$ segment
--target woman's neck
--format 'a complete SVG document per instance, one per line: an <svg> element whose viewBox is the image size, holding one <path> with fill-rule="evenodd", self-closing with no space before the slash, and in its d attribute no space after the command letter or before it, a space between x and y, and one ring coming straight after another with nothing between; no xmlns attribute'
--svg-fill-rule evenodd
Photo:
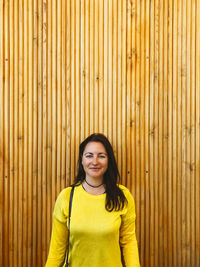
<svg viewBox="0 0 200 267"><path fill-rule="evenodd" d="M97 184L96 182L95 184L90 181L86 180L87 178L83 181L82 185L85 191L86 191L91 194L95 195L99 195L105 193L105 184L104 184L101 182Z"/></svg>

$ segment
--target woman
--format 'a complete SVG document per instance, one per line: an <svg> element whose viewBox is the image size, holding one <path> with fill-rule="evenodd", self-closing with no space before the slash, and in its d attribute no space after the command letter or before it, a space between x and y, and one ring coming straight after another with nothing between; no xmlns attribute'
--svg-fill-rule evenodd
<svg viewBox="0 0 200 267"><path fill-rule="evenodd" d="M74 185L75 186L72 204L72 209L70 226L69 267L122 267L121 250L122 249L123 256L126 267L140 267L139 260L137 242L135 234L135 209L133 197L127 188L119 184L119 173L111 144L103 134L93 134L88 137L80 144L78 164L78 173ZM66 258L66 251L68 240L68 217L69 201L71 186L61 192L56 201L53 216L53 225L49 255L47 260L46 267L65 266Z"/></svg>

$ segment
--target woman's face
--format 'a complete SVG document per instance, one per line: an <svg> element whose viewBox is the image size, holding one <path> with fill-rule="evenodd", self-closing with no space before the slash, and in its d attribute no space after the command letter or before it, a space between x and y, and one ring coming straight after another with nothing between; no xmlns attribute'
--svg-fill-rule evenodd
<svg viewBox="0 0 200 267"><path fill-rule="evenodd" d="M100 179L101 181L103 180L103 176L106 171L108 167L108 156L105 148L101 142L89 142L86 146L83 152L82 160L82 164L85 172L86 174L86 178Z"/></svg>

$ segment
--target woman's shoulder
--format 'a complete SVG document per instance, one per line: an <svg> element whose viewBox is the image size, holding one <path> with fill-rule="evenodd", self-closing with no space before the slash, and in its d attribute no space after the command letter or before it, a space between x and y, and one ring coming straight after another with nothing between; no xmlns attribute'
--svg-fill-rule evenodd
<svg viewBox="0 0 200 267"><path fill-rule="evenodd" d="M126 206L124 210L127 215L131 217L134 216L135 218L135 204L133 196L130 190L126 187L122 185L119 185L119 187L123 192L128 202L127 208Z"/></svg>
<svg viewBox="0 0 200 267"><path fill-rule="evenodd" d="M121 190L128 190L128 188L121 184L118 185Z"/></svg>
<svg viewBox="0 0 200 267"><path fill-rule="evenodd" d="M64 206L62 205L66 206L66 203L70 202L69 201L71 191L72 187L73 186L68 186L70 187L67 187L61 190L62 191L58 194L55 205Z"/></svg>
<svg viewBox="0 0 200 267"><path fill-rule="evenodd" d="M128 188L121 184L119 184L119 187L123 192L128 201L131 199L132 200L133 199L133 195L132 194Z"/></svg>
<svg viewBox="0 0 200 267"><path fill-rule="evenodd" d="M67 187L61 190L62 191L58 194L58 198L64 199L63 198L65 199L69 197L72 187L70 186L68 187Z"/></svg>
<svg viewBox="0 0 200 267"><path fill-rule="evenodd" d="M130 193L130 190L128 188L121 184L118 185L121 190L125 193Z"/></svg>
<svg viewBox="0 0 200 267"><path fill-rule="evenodd" d="M53 212L54 217L56 217L59 221L64 222L65 222L68 215L69 200L70 194L72 188L70 185L69 187L62 189L63 190L59 193L55 203L54 210L54 214Z"/></svg>

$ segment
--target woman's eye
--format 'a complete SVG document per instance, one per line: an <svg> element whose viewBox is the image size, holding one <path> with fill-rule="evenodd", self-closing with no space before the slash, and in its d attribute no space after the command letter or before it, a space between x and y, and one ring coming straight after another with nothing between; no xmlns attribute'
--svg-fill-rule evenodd
<svg viewBox="0 0 200 267"><path fill-rule="evenodd" d="M84 157L88 158L92 158L92 155L87 155Z"/></svg>
<svg viewBox="0 0 200 267"><path fill-rule="evenodd" d="M105 156L104 155L100 155L99 158L105 158Z"/></svg>

